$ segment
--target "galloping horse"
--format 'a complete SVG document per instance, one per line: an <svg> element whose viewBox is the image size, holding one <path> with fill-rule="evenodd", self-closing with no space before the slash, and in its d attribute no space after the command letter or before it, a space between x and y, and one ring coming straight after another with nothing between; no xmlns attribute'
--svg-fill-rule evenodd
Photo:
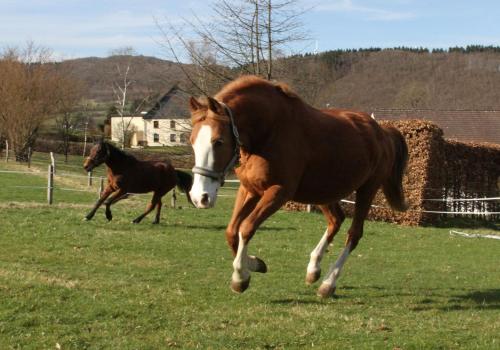
<svg viewBox="0 0 500 350"><path fill-rule="evenodd" d="M132 221L137 224L156 207L156 216L153 222L155 225L159 223L162 204L161 198L168 192L177 185L181 191L186 193L188 201L191 203L189 192L193 179L190 174L175 169L169 162L155 161L141 161L110 144L101 140L91 148L89 157L84 161L84 170L89 171L103 163L107 164L107 170L108 184L93 208L85 217L86 220L91 220L100 206L104 203L106 207L105 215L108 220L112 220L112 215L110 206L120 200L128 197L128 193L147 193L153 191L153 196L151 201L148 205L145 212Z"/></svg>
<svg viewBox="0 0 500 350"><path fill-rule="evenodd" d="M259 225L289 200L319 205L328 223L326 231L312 253L307 268L306 281L309 285L320 278L320 263L325 252L345 219L338 201L355 191L356 199L354 215L345 246L337 261L331 266L318 291L318 296L327 297L334 293L338 277L347 257L356 247L363 234L363 224L377 190L381 187L391 207L401 211L407 209L402 188L402 178L408 156L407 145L399 131L391 127L382 127L367 114L344 110L318 110L308 105L284 84L274 84L253 76L244 76L226 85L214 98L210 97L205 101L190 98L190 107L193 126L191 140L195 155L194 181L190 194L196 208L210 208L215 204L218 188L222 184L226 173L239 157L241 165L235 170L241 184L238 191L231 219L226 229L226 239L234 257L231 287L233 291L241 293L249 286L251 272L267 272L267 267L261 259L247 254L248 245Z"/></svg>

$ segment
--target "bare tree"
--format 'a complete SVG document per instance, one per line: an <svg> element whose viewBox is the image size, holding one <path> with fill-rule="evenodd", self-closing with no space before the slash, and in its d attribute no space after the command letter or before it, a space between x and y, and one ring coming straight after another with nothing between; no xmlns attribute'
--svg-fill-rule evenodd
<svg viewBox="0 0 500 350"><path fill-rule="evenodd" d="M115 66L116 72L116 78L113 83L112 87L115 99L114 104L116 108L116 112L120 120L119 126L120 142L122 149L129 146L133 132L135 131L133 125L133 119L137 117L137 113L149 99L149 96L144 97L139 103L135 103L135 110L129 110L131 109L126 107L129 102L129 93L135 81L130 78L132 66L132 59L136 52L132 47L122 47L124 48L115 49L110 52L112 56L117 56L120 58Z"/></svg>
<svg viewBox="0 0 500 350"><path fill-rule="evenodd" d="M195 35L189 39L185 32L168 23L161 27L165 46L178 62L182 56L189 57L193 64L206 74L215 78L219 85L231 79L240 74L251 74L260 75L270 80L274 78L273 62L277 53L291 51L291 44L306 38L299 17L305 12L299 8L299 0L215 0L212 4L212 16L206 21L195 15L193 20L186 19L183 28L187 28ZM199 83L192 72L185 70L186 74L193 84L202 92L206 93L204 85Z"/></svg>
<svg viewBox="0 0 500 350"><path fill-rule="evenodd" d="M23 49L15 48L6 49L0 56L0 103L0 122L3 126L4 133L15 154L17 160L22 161L27 160L28 149L33 146L42 122L58 111L61 105L58 101L64 100L64 94L72 88L72 79L63 71L59 69L57 64L50 62L51 54L48 49L37 46L32 42L28 42Z"/></svg>

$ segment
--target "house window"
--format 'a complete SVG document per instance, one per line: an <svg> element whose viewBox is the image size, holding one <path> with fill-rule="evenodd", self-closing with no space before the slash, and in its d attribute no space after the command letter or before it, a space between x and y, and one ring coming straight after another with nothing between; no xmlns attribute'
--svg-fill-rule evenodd
<svg viewBox="0 0 500 350"><path fill-rule="evenodd" d="M171 120L170 123L170 127L171 129L175 129L176 125L174 124L176 124L174 120Z"/></svg>
<svg viewBox="0 0 500 350"><path fill-rule="evenodd" d="M159 138L159 134L155 133L153 136L154 142L159 142L160 136Z"/></svg>
<svg viewBox="0 0 500 350"><path fill-rule="evenodd" d="M156 129L160 128L159 127L159 121L153 121L153 127Z"/></svg>
<svg viewBox="0 0 500 350"><path fill-rule="evenodd" d="M186 133L182 133L180 136L180 142L185 144L186 142L187 144L187 135Z"/></svg>
<svg viewBox="0 0 500 350"><path fill-rule="evenodd" d="M170 134L170 142L176 142L176 134Z"/></svg>

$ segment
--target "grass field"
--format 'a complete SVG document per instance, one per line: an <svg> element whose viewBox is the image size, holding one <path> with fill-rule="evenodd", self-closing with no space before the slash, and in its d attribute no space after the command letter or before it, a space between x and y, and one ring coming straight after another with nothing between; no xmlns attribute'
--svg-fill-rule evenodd
<svg viewBox="0 0 500 350"><path fill-rule="evenodd" d="M149 196L134 197L115 205L113 222L107 222L101 210L91 222L83 222L82 218L96 198L95 192L55 191L55 205L44 205L45 192L27 186L45 185L45 166L40 166L40 175L0 173L0 349L161 349L165 348L234 349L500 349L500 241L449 236L449 228L412 228L368 221L362 242L346 263L335 298L323 300L316 296L317 285L309 287L304 284L305 270L310 252L325 231L322 215L280 211L268 220L252 241L249 251L265 260L270 271L266 274L253 274L250 289L240 296L232 293L229 288L233 260L224 241L224 228L229 218L233 198L221 197L216 208L202 211L189 208L184 198L178 200L183 209L165 208L160 225L152 225L153 216L148 217L138 226L129 222L142 211ZM346 221L323 265L324 270L339 252L349 223ZM56 185L86 190L86 179L60 176ZM0 169L17 170L20 166L2 163Z"/></svg>

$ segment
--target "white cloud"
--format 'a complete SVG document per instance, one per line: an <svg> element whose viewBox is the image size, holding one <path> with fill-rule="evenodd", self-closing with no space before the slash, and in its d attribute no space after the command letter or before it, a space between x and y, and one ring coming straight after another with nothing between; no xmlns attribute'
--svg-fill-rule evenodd
<svg viewBox="0 0 500 350"><path fill-rule="evenodd" d="M378 8L355 4L353 0L338 0L336 1L322 1L315 8L316 11L340 12L349 13L356 13L365 15L365 20L382 21L398 21L416 18L416 14L412 12L407 12L395 11Z"/></svg>

